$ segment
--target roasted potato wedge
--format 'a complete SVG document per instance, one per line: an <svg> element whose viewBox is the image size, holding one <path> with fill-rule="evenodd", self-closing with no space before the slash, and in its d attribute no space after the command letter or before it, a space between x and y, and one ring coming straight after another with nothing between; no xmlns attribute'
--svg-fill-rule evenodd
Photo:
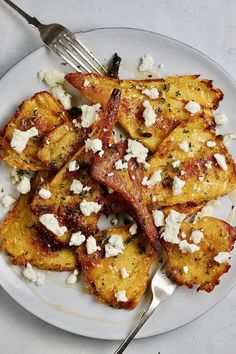
<svg viewBox="0 0 236 354"><path fill-rule="evenodd" d="M30 208L30 202L33 195L21 195L15 206L5 219L0 226L0 239L2 243L1 249L12 257L12 263L18 265L25 265L29 262L30 264L46 270L65 271L76 269L77 263L76 258L71 249L67 248L59 248L52 244L50 244L48 239L37 231L34 225L34 220Z"/></svg>
<svg viewBox="0 0 236 354"><path fill-rule="evenodd" d="M204 116L200 118L193 117L186 122L182 123L170 133L170 134L160 145L157 153L150 158L148 162L150 164L149 168L144 173L149 179L155 171L160 170L162 175L161 183L158 183L152 186L143 186L144 198L147 204L153 204L153 196L155 196L157 205L169 206L175 204L183 204L191 202L198 203L216 198L226 194L236 188L236 169L234 161L222 142L222 136L216 136L209 121ZM173 183L175 176L185 183L179 194L174 195ZM213 155L218 154L224 156L227 166L227 170L222 169ZM188 151L183 151L179 144L186 142ZM175 161L179 162L177 167L172 166ZM210 148L207 144L211 141Z"/></svg>
<svg viewBox="0 0 236 354"><path fill-rule="evenodd" d="M134 139L136 139L143 143L150 151L155 152L162 140L168 136L171 131L180 123L189 119L191 115L184 107L188 101L193 100L197 102L201 105L201 113L205 112L210 118L212 115L211 110L217 108L220 100L224 97L221 90L213 88L212 81L198 79L198 75L170 77L163 79L139 80L121 80L105 77L95 74L91 74L73 73L66 76L67 81L76 88L89 100L93 103L98 103L105 107L114 88L119 89L122 93L121 105L118 117L118 121L130 135ZM156 121L152 126L147 127L142 116L144 109L143 102L148 99L156 113ZM159 99L150 99L141 91L152 88L156 88L159 93ZM89 81L90 85L83 85L85 79Z"/></svg>
<svg viewBox="0 0 236 354"><path fill-rule="evenodd" d="M90 293L95 295L100 302L106 303L114 307L132 309L136 307L146 289L147 285L149 269L154 261L156 253L145 239L141 232L131 237L127 227L111 229L98 233L96 236L97 243L101 246L102 250L90 255L87 254L85 244L77 248L78 261L84 271L85 279L87 283ZM124 253L113 257L105 258L103 248L109 237L115 234L122 236L124 248ZM114 294L120 290L125 290L128 302L118 302ZM124 266L129 274L128 278L121 278L121 270Z"/></svg>
<svg viewBox="0 0 236 354"><path fill-rule="evenodd" d="M5 128L4 133L1 139L1 157L10 166L25 170L30 170L34 171L46 169L44 164L39 160L37 156L43 137L70 118L61 104L48 92L38 92L30 99L25 100L19 107L18 111L13 116L11 120ZM35 126L39 133L36 137L30 138L25 149L21 153L17 153L10 145L14 130L17 129L23 131L25 131Z"/></svg>
<svg viewBox="0 0 236 354"><path fill-rule="evenodd" d="M230 266L228 263L219 264L213 258L220 252L230 252L233 248L234 242L236 239L236 230L224 221L211 217L204 217L197 222L193 224L186 222L182 223L179 235L179 239L183 239L181 235L183 231L186 235L187 242L192 243L190 236L193 230L200 230L203 232L204 236L199 244L200 250L193 253L182 253L178 245L161 240L167 255L167 265L173 280L179 285L187 285L190 289L194 285L198 285L198 290L204 290L210 293L219 282L219 277L229 270ZM188 267L188 271L186 274L183 269L186 265Z"/></svg>

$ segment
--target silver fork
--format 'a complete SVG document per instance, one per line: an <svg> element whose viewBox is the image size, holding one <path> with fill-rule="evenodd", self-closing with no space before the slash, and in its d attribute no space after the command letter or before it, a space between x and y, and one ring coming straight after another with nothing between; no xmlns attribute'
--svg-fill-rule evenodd
<svg viewBox="0 0 236 354"><path fill-rule="evenodd" d="M158 305L164 300L168 299L172 295L176 288L176 284L173 283L164 273L164 265L158 269L158 271L154 275L151 281L151 299L148 305L142 314L137 324L122 343L118 349L113 354L119 354L123 353L126 348L141 328L152 314Z"/></svg>
<svg viewBox="0 0 236 354"><path fill-rule="evenodd" d="M10 0L2 0L10 6L27 20L29 24L38 29L40 33L40 36L45 45L53 51L62 59L78 72L81 72L80 67L84 69L87 72L91 72L92 69L97 73L102 75L107 73L107 71L90 50L76 37L68 29L61 25L56 23L51 24L47 25L40 23L38 19L29 15Z"/></svg>

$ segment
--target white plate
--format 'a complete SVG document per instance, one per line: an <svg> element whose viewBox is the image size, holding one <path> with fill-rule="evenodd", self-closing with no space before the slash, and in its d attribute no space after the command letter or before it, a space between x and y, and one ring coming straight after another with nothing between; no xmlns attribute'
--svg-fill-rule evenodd
<svg viewBox="0 0 236 354"><path fill-rule="evenodd" d="M133 311L117 310L96 302L94 298L85 292L85 286L80 284L73 287L65 286L64 281L68 274L48 274L44 288L38 288L22 280L19 269L10 265L2 255L0 261L0 283L7 293L26 309L43 320L65 330L90 337L106 339L119 339L124 338L139 316L142 310L142 305ZM202 77L213 79L215 85L223 90L225 97L221 105L221 110L225 112L230 119L225 131L231 132L234 128L236 85L227 73L213 61L195 49L169 38L153 33L134 29L117 28L101 29L79 34L88 46L93 49L98 57L105 60L117 51L123 59L122 75L128 77L134 76L134 70L137 66L141 56L147 53L152 55L157 65L164 62L164 68L160 70L162 74L190 74L201 73ZM155 313L141 331L137 337L146 337L165 332L181 326L203 314L225 296L235 283L236 275L236 256L232 256L232 266L228 274L223 276L220 285L210 294L180 287L169 300L161 304ZM6 122L22 100L45 88L37 80L37 72L44 68L68 70L54 55L42 47L23 59L0 79L0 107L1 127ZM224 198L221 207L217 212L218 216L225 218L230 205L228 199ZM9 192L11 188L7 181L7 175L2 164L0 170L0 182Z"/></svg>

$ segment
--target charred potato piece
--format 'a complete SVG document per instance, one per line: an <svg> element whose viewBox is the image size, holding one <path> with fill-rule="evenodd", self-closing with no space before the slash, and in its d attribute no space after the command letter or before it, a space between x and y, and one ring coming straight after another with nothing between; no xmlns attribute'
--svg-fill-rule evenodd
<svg viewBox="0 0 236 354"><path fill-rule="evenodd" d="M105 107L114 88L119 89L122 93L121 105L118 117L118 121L131 136L134 139L138 140L144 144L150 151L155 152L163 139L166 138L173 129L182 122L188 120L191 115L184 107L188 101L193 100L197 102L201 105L201 113L205 112L208 116L212 115L211 110L217 108L220 100L223 98L223 93L218 89L213 88L212 81L198 79L198 75L170 77L163 79L139 80L121 80L105 77L95 74L91 74L73 73L66 76L67 81L76 88L89 100L93 103L99 102ZM149 100L156 113L156 121L152 126L147 127L142 116L144 110L143 103L145 100ZM152 88L156 88L160 94L158 99L150 99L141 91ZM85 87L83 85L85 79L89 81L89 85Z"/></svg>
<svg viewBox="0 0 236 354"><path fill-rule="evenodd" d="M13 116L11 120L6 127L4 131L4 134L1 139L1 155L3 160L10 166L25 170L30 170L34 171L46 169L44 164L38 159L37 154L43 137L65 121L69 119L67 113L62 106L52 95L47 92L39 92L30 99L25 100L19 107L18 111ZM10 145L14 130L17 129L22 131L26 131L34 126L39 132L38 136L29 139L26 148L21 153L17 153Z"/></svg>
<svg viewBox="0 0 236 354"><path fill-rule="evenodd" d="M30 201L33 195L21 195L15 206L5 219L0 226L0 239L2 243L1 249L12 257L12 263L18 265L25 265L29 262L30 264L46 270L65 271L76 269L77 264L76 258L71 249L67 248L59 248L49 242L46 237L36 230L34 224L34 220L30 208Z"/></svg>
<svg viewBox="0 0 236 354"><path fill-rule="evenodd" d="M96 235L97 244L99 244L103 250L90 255L87 254L85 245L78 247L77 250L78 260L84 272L85 277L90 293L95 295L99 302L106 303L114 307L132 309L138 305L147 286L148 274L150 268L155 259L156 253L145 239L142 233L131 236L127 228L123 228L111 229L101 232ZM109 237L115 234L122 236L124 248L124 254L119 254L115 257L105 258L103 248ZM114 294L120 290L125 290L128 302L118 302ZM121 270L124 266L129 274L128 278L121 278Z"/></svg>
<svg viewBox="0 0 236 354"><path fill-rule="evenodd" d="M227 272L231 266L227 263L218 264L213 258L220 252L230 252L233 248L234 242L236 239L236 230L224 221L210 217L204 217L194 224L191 224L186 222L182 223L179 235L182 240L181 233L185 232L187 242L194 243L190 239L191 232L195 230L200 230L203 232L204 236L199 244L200 250L193 253L182 253L180 250L178 245L161 240L167 255L167 265L173 280L179 285L187 285L190 289L194 285L198 285L198 290L204 290L210 293L218 283L220 276ZM188 272L184 273L183 267L188 266Z"/></svg>
<svg viewBox="0 0 236 354"><path fill-rule="evenodd" d="M159 147L158 152L149 159L150 167L145 171L145 175L149 178L155 170L160 170L162 174L162 178L161 182L152 186L143 186L144 198L147 204L153 204L153 196L156 196L156 203L160 205L167 206L192 202L197 203L213 199L226 194L236 188L236 169L235 164L230 154L225 147L220 136L216 136L209 121L203 117L201 119L193 117L187 122L183 123L173 130L169 136L163 141ZM175 176L185 182L181 192L175 196L172 189ZM214 156L215 154L219 154L225 157L227 165L227 170L222 170ZM179 144L186 142L188 151L183 151ZM175 161L180 161L177 167L172 166ZM208 146L209 140L213 146Z"/></svg>

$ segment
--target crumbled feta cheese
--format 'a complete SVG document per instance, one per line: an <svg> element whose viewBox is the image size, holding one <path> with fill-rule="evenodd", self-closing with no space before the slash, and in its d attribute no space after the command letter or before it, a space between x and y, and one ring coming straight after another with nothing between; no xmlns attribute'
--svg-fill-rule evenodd
<svg viewBox="0 0 236 354"><path fill-rule="evenodd" d="M4 207L7 208L11 207L15 202L16 201L12 196L8 195L5 195L1 197L1 202Z"/></svg>
<svg viewBox="0 0 236 354"><path fill-rule="evenodd" d="M88 186L84 186L83 189L84 192L90 191L91 189L92 188Z"/></svg>
<svg viewBox="0 0 236 354"><path fill-rule="evenodd" d="M82 233L83 232L79 231L74 233L71 235L71 238L69 242L69 246L79 246L84 242L86 238L85 237Z"/></svg>
<svg viewBox="0 0 236 354"><path fill-rule="evenodd" d="M99 139L90 139L88 138L85 142L85 150L88 151L90 150L95 153L98 152L103 152L102 147L102 141Z"/></svg>
<svg viewBox="0 0 236 354"><path fill-rule="evenodd" d="M228 263L228 262L231 257L230 253L228 252L219 252L214 258L215 261L220 264L224 263Z"/></svg>
<svg viewBox="0 0 236 354"><path fill-rule="evenodd" d="M43 70L39 72L38 75L40 82L45 81L49 88L52 88L58 85L63 83L64 81L65 74L61 72L54 70Z"/></svg>
<svg viewBox="0 0 236 354"><path fill-rule="evenodd" d="M164 213L160 210L154 210L153 209L152 214L154 221L156 227L159 227L164 226L165 223L164 218Z"/></svg>
<svg viewBox="0 0 236 354"><path fill-rule="evenodd" d="M153 99L157 99L159 96L159 91L155 88L147 89L147 88L143 90L142 89L142 93L149 97L149 98Z"/></svg>
<svg viewBox="0 0 236 354"><path fill-rule="evenodd" d="M75 194L79 194L81 193L83 189L83 185L79 180L75 179L74 178L70 186L70 191L74 193Z"/></svg>
<svg viewBox="0 0 236 354"><path fill-rule="evenodd" d="M149 181L147 176L144 177L142 181L142 185L145 185L149 187L153 186L161 182L162 178L162 171L160 170L156 170L152 175L150 179L149 178Z"/></svg>
<svg viewBox="0 0 236 354"><path fill-rule="evenodd" d="M199 176L199 180L201 183L204 179L204 176Z"/></svg>
<svg viewBox="0 0 236 354"><path fill-rule="evenodd" d="M223 125L227 124L228 120L228 118L225 113L216 113L215 115L214 113L214 118L217 125Z"/></svg>
<svg viewBox="0 0 236 354"><path fill-rule="evenodd" d="M126 151L128 153L124 157L127 161L132 158L136 158L136 159L139 164L144 163L148 153L148 149L144 147L141 143L135 140L128 139L128 147Z"/></svg>
<svg viewBox="0 0 236 354"><path fill-rule="evenodd" d="M190 241L191 239L195 244L199 244L204 236L203 232L199 230L196 230L192 232L190 237Z"/></svg>
<svg viewBox="0 0 236 354"><path fill-rule="evenodd" d="M180 170L180 174L181 176L185 175L186 172L182 170L181 172Z"/></svg>
<svg viewBox="0 0 236 354"><path fill-rule="evenodd" d="M25 278L29 281L33 282L34 283L38 286L40 286L44 285L45 279L45 275L42 271L36 270L36 269L32 267L30 263L27 263L27 265L23 270L23 274Z"/></svg>
<svg viewBox="0 0 236 354"><path fill-rule="evenodd" d="M48 190L44 188L41 188L39 191L39 195L42 199L46 199L45 200L50 198L51 196L51 192Z"/></svg>
<svg viewBox="0 0 236 354"><path fill-rule="evenodd" d="M107 244L105 246L105 257L107 258L117 256L118 254L122 254L123 252L124 247L122 237L119 235L113 234L109 239Z"/></svg>
<svg viewBox="0 0 236 354"><path fill-rule="evenodd" d="M91 106L87 105L82 105L81 108L82 112L81 121L81 125L83 128L87 128L91 126L96 121L97 115L98 112L101 106L98 102L97 104Z"/></svg>
<svg viewBox="0 0 236 354"><path fill-rule="evenodd" d="M40 222L50 231L59 237L64 235L65 232L67 232L67 227L65 226L60 227L59 223L54 214L42 214L39 219Z"/></svg>
<svg viewBox="0 0 236 354"><path fill-rule="evenodd" d="M14 184L14 185L19 183L24 175L24 174L28 174L27 175L29 174L24 171L19 169L14 168L10 168L9 170L9 174L12 184Z"/></svg>
<svg viewBox="0 0 236 354"><path fill-rule="evenodd" d="M81 123L80 123L75 119L73 119L72 122L74 124L75 128L81 129L82 127L81 128Z"/></svg>
<svg viewBox="0 0 236 354"><path fill-rule="evenodd" d="M190 101L185 105L185 109L191 113L192 114L194 114L200 111L201 110L201 106L196 102L194 101Z"/></svg>
<svg viewBox="0 0 236 354"><path fill-rule="evenodd" d="M129 168L128 167L128 162L126 161L119 160L115 162L115 167L117 170L121 170Z"/></svg>
<svg viewBox="0 0 236 354"><path fill-rule="evenodd" d="M144 55L141 59L141 64L139 66L139 71L142 72L149 72L153 70L154 61L151 55L149 54Z"/></svg>
<svg viewBox="0 0 236 354"><path fill-rule="evenodd" d="M156 196L153 196L152 198L152 202L155 203L157 200Z"/></svg>
<svg viewBox="0 0 236 354"><path fill-rule="evenodd" d="M129 232L131 235L135 235L137 233L138 227L136 223L135 223L129 228Z"/></svg>
<svg viewBox="0 0 236 354"><path fill-rule="evenodd" d="M179 244L179 248L182 252L182 253L186 254L184 253L193 253L199 250L200 248L200 247L194 244L191 244L189 243L185 240L181 240Z"/></svg>
<svg viewBox="0 0 236 354"><path fill-rule="evenodd" d="M185 181L181 180L179 177L175 176L174 176L172 189L173 193L174 197L175 196L182 193L182 188L184 187L185 183Z"/></svg>
<svg viewBox="0 0 236 354"><path fill-rule="evenodd" d="M177 160L173 162L172 161L172 165L174 169L178 168L180 166L181 162L182 161Z"/></svg>
<svg viewBox="0 0 236 354"><path fill-rule="evenodd" d="M205 167L208 169L211 169L212 167L212 161L207 161L209 162L205 163Z"/></svg>
<svg viewBox="0 0 236 354"><path fill-rule="evenodd" d="M187 274L189 270L188 266L184 266L183 268L183 272L186 274Z"/></svg>
<svg viewBox="0 0 236 354"><path fill-rule="evenodd" d="M67 284L75 284L77 281L77 277L79 273L77 269L75 269L67 278L66 280Z"/></svg>
<svg viewBox="0 0 236 354"><path fill-rule="evenodd" d="M236 139L236 133L233 133L229 134L225 134L223 137L223 143L227 149L228 148L229 148L231 141Z"/></svg>
<svg viewBox="0 0 236 354"><path fill-rule="evenodd" d="M178 236L179 231L182 221L185 219L186 215L184 214L179 213L174 210L170 210L170 212L166 219L165 223L165 227L163 232L161 235L162 239L163 237L165 241L177 244L181 241L180 240Z"/></svg>
<svg viewBox="0 0 236 354"><path fill-rule="evenodd" d="M62 86L60 85L53 87L51 90L52 95L58 100L59 100L66 110L68 110L72 108L71 99L72 98L70 94L66 92Z"/></svg>
<svg viewBox="0 0 236 354"><path fill-rule="evenodd" d="M111 172L107 174L108 177L112 177L114 174L115 173Z"/></svg>
<svg viewBox="0 0 236 354"><path fill-rule="evenodd" d="M68 168L69 172L77 171L79 168L79 163L75 160L69 163L69 167Z"/></svg>
<svg viewBox="0 0 236 354"><path fill-rule="evenodd" d="M17 191L18 191L22 194L26 194L31 191L31 186L30 179L24 176L23 176L22 180L20 182L17 187Z"/></svg>
<svg viewBox="0 0 236 354"><path fill-rule="evenodd" d="M215 147L216 146L216 142L210 140L208 141L207 142L207 146L211 148Z"/></svg>
<svg viewBox="0 0 236 354"><path fill-rule="evenodd" d="M90 202L86 200L83 200L80 204L80 209L83 215L88 216L89 216L93 213L98 213L100 210L102 206L100 205L96 202Z"/></svg>
<svg viewBox="0 0 236 354"><path fill-rule="evenodd" d="M215 154L214 155L214 156L216 160L218 165L225 171L228 169L227 164L225 158L225 156L217 153Z"/></svg>
<svg viewBox="0 0 236 354"><path fill-rule="evenodd" d="M87 253L90 254L91 254L101 249L98 245L97 247L96 240L93 236L89 236L87 240L86 241L86 245Z"/></svg>
<svg viewBox="0 0 236 354"><path fill-rule="evenodd" d="M85 87L85 88L89 86L90 84L89 80L85 79L83 83L83 87Z"/></svg>
<svg viewBox="0 0 236 354"><path fill-rule="evenodd" d="M181 236L184 240L185 239L187 235L185 234L187 233L183 232L182 231Z"/></svg>
<svg viewBox="0 0 236 354"><path fill-rule="evenodd" d="M38 135L38 129L37 129L34 127L31 128L25 131L22 131L18 129L14 129L12 139L10 143L10 145L17 153L21 153L25 149L28 142L31 137L39 136Z"/></svg>
<svg viewBox="0 0 236 354"><path fill-rule="evenodd" d="M127 302L128 300L127 295L126 297L126 292L125 290L121 290L117 292L116 291L115 296L117 300L117 302Z"/></svg>
<svg viewBox="0 0 236 354"><path fill-rule="evenodd" d="M142 115L145 121L145 126L149 127L151 126L155 123L156 119L156 114L149 101L147 100L146 99L143 103L143 107L145 108Z"/></svg>
<svg viewBox="0 0 236 354"><path fill-rule="evenodd" d="M123 279L124 279L129 277L129 273L128 273L126 268L124 267L122 267L120 271L121 271L121 275Z"/></svg>
<svg viewBox="0 0 236 354"><path fill-rule="evenodd" d="M188 142L185 140L183 141L180 143L179 142L179 147L182 151L187 152L189 151L189 142Z"/></svg>

